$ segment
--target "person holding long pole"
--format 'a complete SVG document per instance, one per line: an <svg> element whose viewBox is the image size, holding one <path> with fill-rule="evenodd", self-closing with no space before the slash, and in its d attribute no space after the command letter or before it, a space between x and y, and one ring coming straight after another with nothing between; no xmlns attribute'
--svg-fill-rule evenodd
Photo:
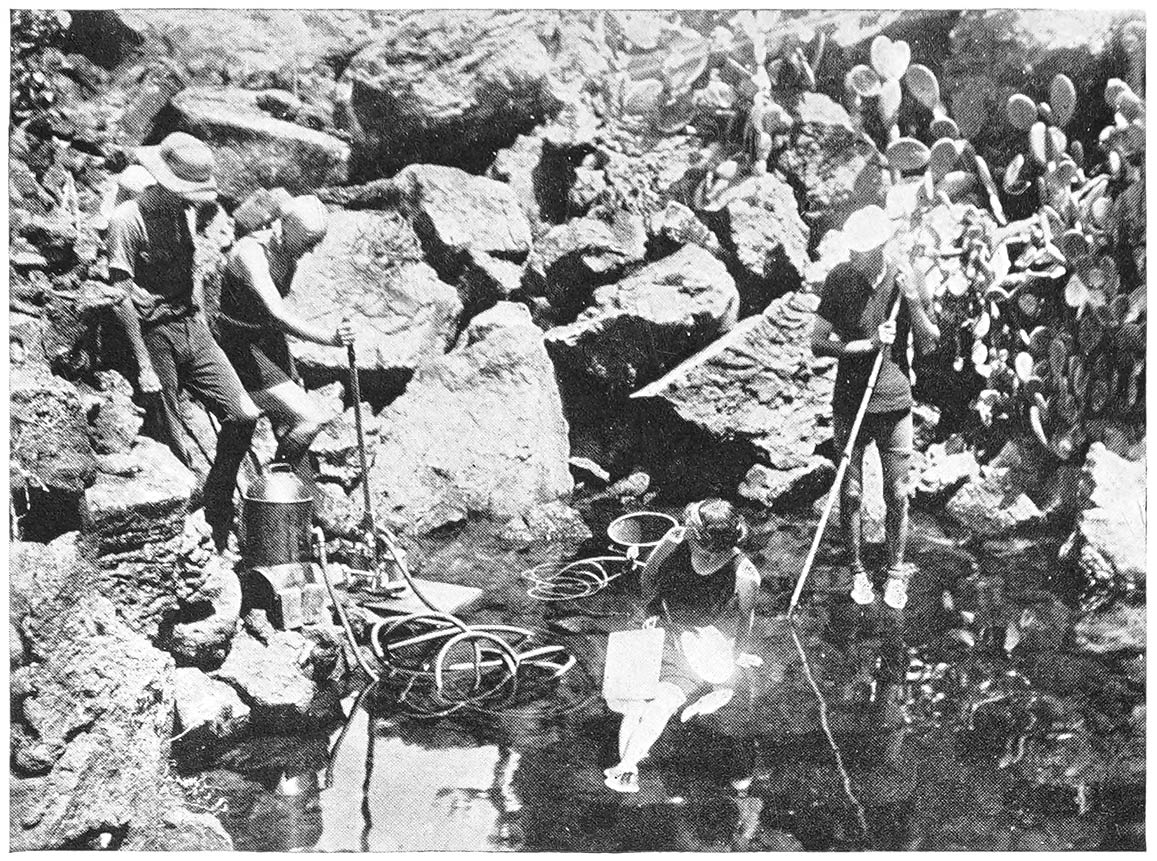
<svg viewBox="0 0 1157 861"><path fill-rule="evenodd" d="M849 260L834 267L825 280L811 340L813 354L839 358L833 397L833 427L837 452L851 451L839 495L842 529L853 580L852 599L861 606L874 602L874 586L862 558L862 461L867 442L874 441L881 457L886 508L886 538L887 580L883 601L897 611L906 605L910 567L903 562L908 528L908 472L913 443L912 402L908 356L909 333L921 354L933 350L940 335L931 313L931 301L892 246L896 226L879 206L868 206L852 214L842 230L850 252Z"/></svg>

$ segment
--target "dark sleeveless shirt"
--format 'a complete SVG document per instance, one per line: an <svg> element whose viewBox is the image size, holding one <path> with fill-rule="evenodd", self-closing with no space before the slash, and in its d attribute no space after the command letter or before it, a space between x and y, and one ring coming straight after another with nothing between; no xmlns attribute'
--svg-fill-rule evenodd
<svg viewBox="0 0 1157 861"><path fill-rule="evenodd" d="M269 258L268 244L273 234L269 231L260 231L249 235L240 240L230 255L222 277L219 321L238 333L249 333L256 337L274 331L278 331L278 327L255 288L244 275L236 257L242 242L255 242L259 244L268 262ZM271 278L282 297L286 296L289 291L293 273L292 269L279 280L271 264L270 269Z"/></svg>
<svg viewBox="0 0 1157 861"><path fill-rule="evenodd" d="M736 588L737 572L744 555L738 552L721 568L707 575L697 574L692 565L690 545L684 540L660 565L657 574L657 592L647 609L649 614L658 616L663 627L674 626L681 629L715 625L723 630L727 626L720 624L736 605Z"/></svg>

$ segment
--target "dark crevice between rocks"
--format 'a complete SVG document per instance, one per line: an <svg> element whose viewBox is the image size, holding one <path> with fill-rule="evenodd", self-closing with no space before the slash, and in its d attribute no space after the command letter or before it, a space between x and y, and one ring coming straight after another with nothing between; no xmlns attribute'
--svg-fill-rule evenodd
<svg viewBox="0 0 1157 861"><path fill-rule="evenodd" d="M58 848L64 850L118 850L123 846L128 834L131 825L127 824L111 825L91 828L82 834L69 840L62 842Z"/></svg>
<svg viewBox="0 0 1157 861"><path fill-rule="evenodd" d="M789 259L782 245L776 246L765 259L763 276L755 276L739 262L731 228L729 211L725 208L705 214L701 216L707 226L714 234L725 252L720 258L735 281L740 300L739 318L742 319L761 312L774 300L790 292L795 292L803 288L803 278Z"/></svg>
<svg viewBox="0 0 1157 861"><path fill-rule="evenodd" d="M387 406L404 392L414 373L413 369L392 368L379 370L359 369L359 380L363 402L369 403L375 414ZM347 368L336 369L299 363L298 370L306 390L315 390L335 382L341 383L344 388L343 406L347 408L353 406L349 383L349 373Z"/></svg>
<svg viewBox="0 0 1157 861"><path fill-rule="evenodd" d="M12 502L18 522L20 540L47 543L66 533L79 530L81 525L81 512L84 496L83 492L76 493L48 488L27 487L26 492L14 493Z"/></svg>

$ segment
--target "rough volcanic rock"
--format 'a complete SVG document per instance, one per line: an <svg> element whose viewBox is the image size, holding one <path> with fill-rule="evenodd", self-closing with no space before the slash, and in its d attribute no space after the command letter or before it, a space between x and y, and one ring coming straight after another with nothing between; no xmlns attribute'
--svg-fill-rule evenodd
<svg viewBox="0 0 1157 861"><path fill-rule="evenodd" d="M333 77L332 63L350 57L390 26L399 14L389 10L321 10L220 8L207 15L202 10L153 8L74 12L69 33L70 44L107 68L135 57L170 56L187 78L229 83L251 89L296 87L303 96L311 95L311 86Z"/></svg>
<svg viewBox="0 0 1157 861"><path fill-rule="evenodd" d="M584 306L593 288L619 280L630 266L643 260L646 252L646 229L638 218L623 213L614 223L594 218L579 218L553 228L537 241L527 263L526 282L528 291L536 295L544 295L555 309L572 315Z"/></svg>
<svg viewBox="0 0 1157 861"><path fill-rule="evenodd" d="M497 302L505 300L521 289L524 266L491 255L471 247L462 261L460 274L457 281L459 296L465 308L480 311L492 306Z"/></svg>
<svg viewBox="0 0 1157 861"><path fill-rule="evenodd" d="M529 225L509 186L492 179L471 175L457 168L426 164L412 164L400 171L392 180L402 211L408 215L431 263L444 279L454 281L461 267L463 257L471 248L499 258L521 261L530 249L531 238Z"/></svg>
<svg viewBox="0 0 1157 861"><path fill-rule="evenodd" d="M591 531L577 511L564 503L556 500L538 505L511 519L504 528L500 536L503 541L524 544L565 541L580 543L592 537Z"/></svg>
<svg viewBox="0 0 1157 861"><path fill-rule="evenodd" d="M169 774L168 756L173 704L172 661L120 621L110 600L91 594L56 619L53 627L45 631L50 642L38 645L46 659L28 668L33 695L24 698L14 724L20 727L12 759L20 773L45 775L34 793L18 794L14 783L14 804L10 821L10 847L15 850L54 848L104 832L117 833L153 822L172 802L162 793Z"/></svg>
<svg viewBox="0 0 1157 861"><path fill-rule="evenodd" d="M83 533L100 555L138 549L149 543L159 543L178 536L182 531L187 508L194 486L194 477L176 458L167 446L145 437L139 437L131 453L140 470L132 476L100 474L85 496L84 524Z"/></svg>
<svg viewBox="0 0 1157 861"><path fill-rule="evenodd" d="M932 444L921 456L916 491L921 494L934 497L953 492L968 480L979 478L981 469L973 450L966 447L961 437L955 435L945 442Z"/></svg>
<svg viewBox="0 0 1157 861"><path fill-rule="evenodd" d="M335 328L345 314L350 312L357 339L358 366L363 375L363 388L375 390L379 398L399 392L415 366L444 353L454 336L461 307L455 288L439 280L434 270L422 261L421 247L408 223L395 212L341 211L331 214L328 234L315 251L300 262L288 300L291 310L318 325ZM310 384L348 378L346 349L294 340L292 348L302 374Z"/></svg>
<svg viewBox="0 0 1157 861"><path fill-rule="evenodd" d="M993 461L982 467L979 477L966 483L952 496L946 507L946 512L958 522L979 535L990 536L1005 534L1019 527L1039 522L1043 515L1031 495L1039 489L1041 467L1040 458L1025 442L1009 441Z"/></svg>
<svg viewBox="0 0 1157 861"><path fill-rule="evenodd" d="M588 379L612 397L622 397L666 372L679 362L707 345L735 325L739 301L734 282L722 263L701 247L692 245L649 265L617 283L596 288L591 305L571 324L549 329L545 339L552 358L562 373Z"/></svg>
<svg viewBox="0 0 1157 861"><path fill-rule="evenodd" d="M177 668L174 675L176 729L182 736L196 736L199 741L225 739L236 736L248 726L250 710L241 700L234 689L228 684L211 678L197 668Z"/></svg>
<svg viewBox="0 0 1157 861"><path fill-rule="evenodd" d="M1120 652L1144 652L1146 648L1146 609L1144 605L1117 603L1108 608L1084 615L1077 619L1073 631L1074 645L1077 651L1099 655Z"/></svg>
<svg viewBox="0 0 1157 861"><path fill-rule="evenodd" d="M242 604L242 592L239 579L231 563L223 557L213 555L201 576L202 581L194 593L182 601L179 612L159 638L163 648L184 662L200 666L218 666L225 657L239 622Z"/></svg>
<svg viewBox="0 0 1157 861"><path fill-rule="evenodd" d="M45 365L13 366L9 377L10 420L10 470L13 487L28 485L77 493L93 483L96 473L92 448L87 435L87 426L80 398L74 385L50 374Z"/></svg>
<svg viewBox="0 0 1157 861"><path fill-rule="evenodd" d="M143 424L143 410L133 402L133 386L117 371L107 370L96 373L93 385L78 382L77 387L81 397L88 423L90 440L97 454L114 454L128 451L135 441Z"/></svg>
<svg viewBox="0 0 1157 861"><path fill-rule="evenodd" d="M822 93L804 93L796 108L798 118L791 134L791 141L775 162L796 190L803 218L819 233L840 225L851 212L870 204L883 205L885 194L885 174L881 156L870 139L855 131L846 110Z"/></svg>
<svg viewBox="0 0 1157 861"><path fill-rule="evenodd" d="M361 491L349 494L337 483L326 481L317 483L314 498L314 518L327 537L354 539L363 532L360 528L363 508Z"/></svg>
<svg viewBox="0 0 1157 861"><path fill-rule="evenodd" d="M551 145L540 133L519 136L512 145L499 151L488 171L488 176L508 184L515 198L527 219L533 238L537 240L554 224L563 222L567 215L567 197L575 172L567 152Z"/></svg>
<svg viewBox="0 0 1157 861"><path fill-rule="evenodd" d="M283 187L294 193L303 193L319 186L344 182L348 175L350 151L346 143L326 133L274 118L258 107L256 92L234 88L197 88L185 89L172 100L176 128L203 139L214 152L218 182L223 197L239 203L259 188Z"/></svg>
<svg viewBox="0 0 1157 861"><path fill-rule="evenodd" d="M678 419L708 433L714 440L744 442L750 448L750 462L761 461L778 471L792 471L812 466L816 447L827 435L835 364L833 360L813 358L808 340L818 297L811 294L790 294L772 302L763 313L744 319L735 328L633 396L661 400Z"/></svg>
<svg viewBox="0 0 1157 861"><path fill-rule="evenodd" d="M790 510L818 499L826 492L834 479L835 468L829 459L818 455L811 455L804 465L784 470L775 469L758 463L751 467L736 491L740 497L776 511Z"/></svg>
<svg viewBox="0 0 1157 861"><path fill-rule="evenodd" d="M1067 130L1070 138L1092 143L1100 129L1113 121L1101 95L1108 78L1128 76L1127 54L1120 42L1124 21L1140 17L1134 10L1088 9L975 9L963 11L950 34L948 53L943 62L942 99L954 117L967 111L975 117L960 126L995 171L1002 168L1022 146L1022 136L1006 121L1005 106L1010 95L1021 91L1037 101L1049 101L1049 85L1054 75L1062 72L1072 80L1079 95L1076 118Z"/></svg>
<svg viewBox="0 0 1157 861"><path fill-rule="evenodd" d="M727 192L724 203L709 215L708 221L725 249L735 274L745 312L762 311L769 301L785 293L797 291L802 286L802 276L809 261L807 255L809 231L799 214L795 196L790 186L772 174L750 178Z"/></svg>
<svg viewBox="0 0 1157 861"><path fill-rule="evenodd" d="M315 439L310 451L317 456L319 466L318 475L325 480L337 483L348 491L360 477L361 472L354 412L352 406L338 418L325 426ZM371 463L378 443L379 428L369 404L363 402L361 406L367 458Z"/></svg>
<svg viewBox="0 0 1157 861"><path fill-rule="evenodd" d="M190 497L195 483L193 475L179 463L166 446L142 436L128 455L137 471L125 476L100 473L97 481L86 494L81 537L87 552L97 560L99 591L113 601L129 626L151 638L156 636L163 619L177 607L182 575L176 563Z"/></svg>
<svg viewBox="0 0 1157 861"><path fill-rule="evenodd" d="M543 345L543 336L524 307L503 302L473 319L453 351L420 367L404 393L378 416L379 438L371 469L378 516L393 516L413 532L422 532L475 515L504 521L537 504L567 496L573 487L567 466L569 454L567 432L554 372Z"/></svg>
<svg viewBox="0 0 1157 861"><path fill-rule="evenodd" d="M310 646L308 640L299 633L288 631L273 631L267 643L262 643L246 632L237 636L223 665L209 674L212 678L230 684L251 709L254 723L277 722L302 718L308 711L317 692L314 683L303 671Z"/></svg>
<svg viewBox="0 0 1157 861"><path fill-rule="evenodd" d="M76 533L67 533L47 543L13 541L9 546L9 607L10 621L20 633L27 657L34 661L44 661L53 646L47 632L61 614L94 579L91 564L81 556Z"/></svg>
<svg viewBox="0 0 1157 861"><path fill-rule="evenodd" d="M388 173L390 167L417 161L484 167L489 153L509 143L574 98L586 77L598 75L607 65L592 43L589 30L577 22L561 19L557 12L530 11L437 10L408 12L396 28L356 55L345 74L352 83L352 111L363 134L368 161L376 162L381 173Z"/></svg>
<svg viewBox="0 0 1157 861"><path fill-rule="evenodd" d="M1110 451L1101 443L1094 443L1089 449L1082 472L1079 494L1082 504L1076 520L1075 529L1062 549L1062 557L1076 564L1085 580L1086 590L1107 593L1144 584L1146 575L1146 522L1144 506L1146 482L1145 462L1129 461Z"/></svg>

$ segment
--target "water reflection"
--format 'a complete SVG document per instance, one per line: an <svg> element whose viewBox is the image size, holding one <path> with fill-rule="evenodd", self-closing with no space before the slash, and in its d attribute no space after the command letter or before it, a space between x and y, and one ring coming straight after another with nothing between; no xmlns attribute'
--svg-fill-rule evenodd
<svg viewBox="0 0 1157 861"><path fill-rule="evenodd" d="M601 770L614 760L617 722L597 695L607 631L630 626L631 583L620 583L573 606L530 603L509 572L525 561L471 548L493 584L474 618L540 627L575 653L580 664L559 682L527 687L504 708L430 721L405 717L389 684L346 707L352 716L341 737L252 740L221 757L206 777L230 803L224 821L239 849L536 851L962 849L1136 848L1142 839L1144 764L1128 764L1144 692L1099 661L1066 653L1055 633L1065 610L1047 569L1025 569L1022 551L958 547L927 523L913 534L913 555L921 570L904 613L850 604L831 559L821 560L816 583L829 579L832 591L807 607L793 630L776 612L785 596L770 590L758 629L758 652L765 662L750 690L710 717L670 726L643 767L638 795L622 796L606 790ZM762 556L766 572L790 571L810 533L803 527L770 531Z"/></svg>

